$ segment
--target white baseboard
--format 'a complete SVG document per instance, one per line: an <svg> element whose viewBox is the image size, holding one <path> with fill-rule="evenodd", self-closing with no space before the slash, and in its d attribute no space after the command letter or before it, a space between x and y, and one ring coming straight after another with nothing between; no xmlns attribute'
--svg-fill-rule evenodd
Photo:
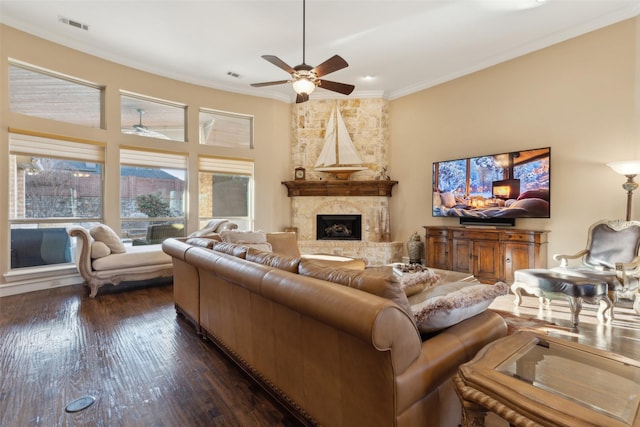
<svg viewBox="0 0 640 427"><path fill-rule="evenodd" d="M49 289L58 287L74 285L83 283L82 278L77 274L75 275L55 276L34 278L11 282L0 285L0 298L13 295L36 291Z"/></svg>

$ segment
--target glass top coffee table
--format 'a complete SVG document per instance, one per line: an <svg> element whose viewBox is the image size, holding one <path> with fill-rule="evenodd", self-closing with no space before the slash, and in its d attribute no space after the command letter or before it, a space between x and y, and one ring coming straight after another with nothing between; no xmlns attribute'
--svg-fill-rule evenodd
<svg viewBox="0 0 640 427"><path fill-rule="evenodd" d="M455 380L456 388L462 402L464 426L482 426L487 411L494 412L515 426L627 426L640 427L640 362L618 355L554 337L541 336L528 332L520 332L493 342L480 351L473 360L461 366Z"/></svg>

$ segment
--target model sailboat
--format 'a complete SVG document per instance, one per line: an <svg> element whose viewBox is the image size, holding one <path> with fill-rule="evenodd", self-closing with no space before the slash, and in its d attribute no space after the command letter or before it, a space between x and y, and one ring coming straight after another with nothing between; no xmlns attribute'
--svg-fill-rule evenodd
<svg viewBox="0 0 640 427"><path fill-rule="evenodd" d="M347 179L352 173L368 169L366 168L358 154L349 135L339 110L334 108L328 123L324 141L324 146L315 165L315 171L327 172L335 174L337 179Z"/></svg>

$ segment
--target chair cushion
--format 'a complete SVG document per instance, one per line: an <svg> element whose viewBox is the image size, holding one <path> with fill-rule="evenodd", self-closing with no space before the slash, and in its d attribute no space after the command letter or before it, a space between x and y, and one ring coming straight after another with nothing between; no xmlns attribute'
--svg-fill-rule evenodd
<svg viewBox="0 0 640 427"><path fill-rule="evenodd" d="M528 286L535 287L545 292L554 293L561 293L568 296L575 297L591 297L606 294L608 289L607 282L598 276L585 277L563 273L556 271L541 269L526 269L522 270L518 270L513 274L516 282L524 283Z"/></svg>
<svg viewBox="0 0 640 427"><path fill-rule="evenodd" d="M115 270L135 267L139 267L168 264L172 264L172 257L163 251L161 245L147 245L130 247L126 253L113 253L109 256L93 260L92 265L95 271L102 271Z"/></svg>

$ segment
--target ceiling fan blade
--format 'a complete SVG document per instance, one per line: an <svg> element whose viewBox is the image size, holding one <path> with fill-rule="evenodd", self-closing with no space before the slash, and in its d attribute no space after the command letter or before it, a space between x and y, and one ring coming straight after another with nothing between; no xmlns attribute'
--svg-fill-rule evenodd
<svg viewBox="0 0 640 427"><path fill-rule="evenodd" d="M348 95L352 93L356 86L353 85L336 82L324 80L318 80L318 87L343 94Z"/></svg>
<svg viewBox="0 0 640 427"><path fill-rule="evenodd" d="M262 55L262 58L266 60L276 66L282 69L288 73L292 75L295 71L293 68L277 57L273 55Z"/></svg>
<svg viewBox="0 0 640 427"><path fill-rule="evenodd" d="M279 81L275 81L259 83L252 83L251 86L254 87L261 87L289 83L289 80L281 80Z"/></svg>
<svg viewBox="0 0 640 427"><path fill-rule="evenodd" d="M305 93L301 94L297 94L296 99L296 103L301 103L305 102L309 100L309 95Z"/></svg>
<svg viewBox="0 0 640 427"><path fill-rule="evenodd" d="M348 67L348 63L344 59L338 55L333 56L321 64L315 67L312 71L314 71L318 78L344 68Z"/></svg>

